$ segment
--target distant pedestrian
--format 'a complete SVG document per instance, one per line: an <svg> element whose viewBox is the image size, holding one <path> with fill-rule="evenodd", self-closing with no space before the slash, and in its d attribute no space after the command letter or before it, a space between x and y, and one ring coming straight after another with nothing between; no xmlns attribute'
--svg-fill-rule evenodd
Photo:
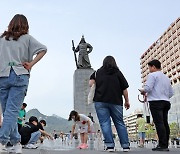
<svg viewBox="0 0 180 154"><path fill-rule="evenodd" d="M62 142L64 142L65 138L64 140L64 133L61 131L59 136Z"/></svg>
<svg viewBox="0 0 180 154"><path fill-rule="evenodd" d="M144 147L145 139L145 124L146 124L145 120L142 116L142 114L138 114L137 117L136 124L136 128L137 128L140 141L139 147L142 147L140 148Z"/></svg>
<svg viewBox="0 0 180 154"><path fill-rule="evenodd" d="M103 62L103 66L91 75L89 83L91 85L96 84L95 94L94 97L93 101L95 102L95 107L96 111L104 138L104 141L107 148L106 150L109 151L114 151L115 144L114 142L111 125L111 117L113 121L114 122L123 151L129 151L129 142L127 130L123 120L123 99L122 97L123 95L125 100L124 105L126 109L129 109L130 105L128 96L128 92L127 88L129 87L127 81L122 73L119 69L113 56L106 56Z"/></svg>
<svg viewBox="0 0 180 154"><path fill-rule="evenodd" d="M53 134L55 140L56 138L57 140L58 136L56 132L56 130L54 130Z"/></svg>
<svg viewBox="0 0 180 154"><path fill-rule="evenodd" d="M67 132L67 138L66 142L68 145L72 144L71 135L72 131L70 130L68 134Z"/></svg>
<svg viewBox="0 0 180 154"><path fill-rule="evenodd" d="M94 120L94 119L91 113L89 113L88 117L90 118L93 123L95 123Z"/></svg>
<svg viewBox="0 0 180 154"><path fill-rule="evenodd" d="M161 65L160 61L156 60L153 60L148 63L149 70L150 72L147 78L147 80L144 86L144 89L139 89L142 95L143 93L143 95L147 94L147 101L149 102L150 108L154 123L156 127L157 133L159 139L159 143L157 147L152 149L154 151L169 151L168 147L170 131L168 123L168 112L170 108L171 104L170 103L170 99L173 95L173 92L170 80L165 74L161 72Z"/></svg>
<svg viewBox="0 0 180 154"><path fill-rule="evenodd" d="M92 126L93 124L90 118L83 114L79 114L79 113L73 110L73 112L72 110L69 116L69 120L68 118L69 121L73 120L74 122L73 126L72 127L72 131L71 133L73 137L76 125L78 125L80 130L81 144L76 148L81 149L87 149L88 147L87 143L88 137L88 133L91 133Z"/></svg>
<svg viewBox="0 0 180 154"><path fill-rule="evenodd" d="M94 140L94 132L95 134L94 130L90 130L92 131L89 135L89 139L92 140ZM93 117L91 113L89 113L88 117L90 118L93 123L93 127L94 129L94 124L95 122Z"/></svg>
<svg viewBox="0 0 180 154"><path fill-rule="evenodd" d="M96 134L96 137L98 141L102 141L103 139L102 138L102 134L100 130L98 130Z"/></svg>
<svg viewBox="0 0 180 154"><path fill-rule="evenodd" d="M18 133L22 127L23 121L24 119L25 121L26 112L25 107L26 109L27 105L26 103L23 103L19 112L18 121Z"/></svg>
<svg viewBox="0 0 180 154"><path fill-rule="evenodd" d="M40 43L30 35L28 34L29 30L29 27L27 19L24 15L16 14L10 22L8 26L8 30L3 33L0 37L0 100L2 108L3 116L3 121L2 126L0 130L0 152L6 152L5 146L10 139L11 144L14 145L14 149L16 153L22 153L22 147L20 143L21 139L18 131L18 127L17 122L19 111L24 100L25 95L26 95L29 82L30 72L31 68L44 56L47 50L46 46L45 46Z"/></svg>

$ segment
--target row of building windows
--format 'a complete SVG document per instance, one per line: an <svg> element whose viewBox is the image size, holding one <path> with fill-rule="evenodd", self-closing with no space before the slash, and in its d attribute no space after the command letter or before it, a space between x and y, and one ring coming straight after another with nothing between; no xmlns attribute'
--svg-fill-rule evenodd
<svg viewBox="0 0 180 154"><path fill-rule="evenodd" d="M145 69L146 71L147 67L147 64L151 59L152 61L152 57L156 57L154 58L157 59L161 61L163 69L165 66L166 65L170 65L171 63L172 67L173 68L178 61L179 63L180 53L180 48L179 50L175 50L173 53L173 51L169 54L162 54L161 58L160 56L152 56L148 58L150 59L148 59L149 61L145 61L141 62L141 66L142 72L143 74Z"/></svg>
<svg viewBox="0 0 180 154"><path fill-rule="evenodd" d="M146 61L152 57L152 56L155 57L161 58L162 57L166 55L168 56L172 56L174 53L177 57L179 55L178 51L180 50L180 45L179 47L180 39L179 42L175 42L174 44L168 46L167 44L165 48L163 46L161 51L159 50L154 49L154 50L149 51L148 54L144 54L147 56L144 56L144 59L142 59L141 65L144 66Z"/></svg>
<svg viewBox="0 0 180 154"><path fill-rule="evenodd" d="M166 74L167 74L169 78L170 78L172 83L176 83L179 82L180 78L179 76L180 76L179 70L180 70L180 46L180 18L178 18L175 22L171 24L171 25L165 33L154 43L151 46L141 57L141 67L142 71L141 72L143 81L142 82L143 84L146 80L146 76L147 76L149 72L147 63L151 60L153 59L157 59L161 62L162 66L162 71Z"/></svg>
<svg viewBox="0 0 180 154"><path fill-rule="evenodd" d="M145 56L146 58L147 53L151 50L156 46L157 49L159 49L160 45L162 48L163 44L167 44L165 45L166 47L169 42L169 44L174 41L175 41L175 44L178 44L178 41L180 41L180 39L177 41L178 36L180 36L180 21L178 18L177 21L172 24L171 25L165 33L154 43L153 44L142 56L141 58L142 60ZM165 42L168 40L168 43Z"/></svg>

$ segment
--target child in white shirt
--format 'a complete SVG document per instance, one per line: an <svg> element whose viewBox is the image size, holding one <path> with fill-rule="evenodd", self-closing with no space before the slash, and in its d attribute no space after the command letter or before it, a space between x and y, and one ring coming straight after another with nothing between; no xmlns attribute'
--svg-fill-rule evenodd
<svg viewBox="0 0 180 154"><path fill-rule="evenodd" d="M81 149L87 149L88 147L87 142L88 136L88 132L89 134L92 130L93 123L90 118L83 114L79 114L79 113L73 110L73 112L72 110L69 116L69 120L68 118L69 121L73 120L74 122L73 127L72 125L72 130L71 135L73 136L76 125L78 125L80 130L80 132L81 144L76 148Z"/></svg>

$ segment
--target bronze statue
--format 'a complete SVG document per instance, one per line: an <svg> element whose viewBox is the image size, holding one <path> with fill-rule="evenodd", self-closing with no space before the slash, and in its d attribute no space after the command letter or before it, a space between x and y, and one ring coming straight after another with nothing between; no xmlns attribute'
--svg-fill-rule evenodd
<svg viewBox="0 0 180 154"><path fill-rule="evenodd" d="M91 66L88 54L93 50L93 48L88 42L87 44L83 35L78 46L77 47L76 49L74 46L74 42L72 41L73 46L72 49L74 52L75 58L75 60L77 68L91 68ZM79 52L78 61L77 63L77 60L76 56L75 52L76 53Z"/></svg>

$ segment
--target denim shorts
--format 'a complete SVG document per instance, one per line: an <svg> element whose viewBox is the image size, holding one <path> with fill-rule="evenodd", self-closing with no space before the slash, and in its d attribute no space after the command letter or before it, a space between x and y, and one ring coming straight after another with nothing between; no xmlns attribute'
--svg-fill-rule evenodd
<svg viewBox="0 0 180 154"><path fill-rule="evenodd" d="M140 140L141 139L145 139L145 132L140 132L138 133L139 135Z"/></svg>

